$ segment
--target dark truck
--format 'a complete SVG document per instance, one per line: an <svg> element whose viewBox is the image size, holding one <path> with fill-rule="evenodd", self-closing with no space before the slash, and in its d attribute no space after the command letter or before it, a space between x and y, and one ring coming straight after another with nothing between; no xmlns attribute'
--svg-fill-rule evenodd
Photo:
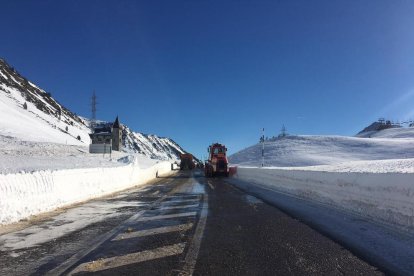
<svg viewBox="0 0 414 276"><path fill-rule="evenodd" d="M194 159L192 155L193 154L185 153L180 155L181 162L180 163L180 170L193 170L195 167Z"/></svg>

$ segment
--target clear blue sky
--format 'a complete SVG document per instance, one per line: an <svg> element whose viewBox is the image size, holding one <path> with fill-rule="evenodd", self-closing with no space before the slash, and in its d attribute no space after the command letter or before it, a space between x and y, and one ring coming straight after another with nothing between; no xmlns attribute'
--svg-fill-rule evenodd
<svg viewBox="0 0 414 276"><path fill-rule="evenodd" d="M283 123L292 134L327 134L352 135L380 116L400 121L414 117L414 1L381 1L377 0L357 1L294 1L290 0L258 1L9 1L1 2L1 17L0 55L21 73L46 90L67 107L82 116L90 117L89 104L90 97L94 88L98 97L98 118L111 121L118 114L122 122L137 131L171 137L186 149L200 157L205 151L208 144L214 141L224 142L232 153L258 141L263 126L269 136L277 134Z"/></svg>

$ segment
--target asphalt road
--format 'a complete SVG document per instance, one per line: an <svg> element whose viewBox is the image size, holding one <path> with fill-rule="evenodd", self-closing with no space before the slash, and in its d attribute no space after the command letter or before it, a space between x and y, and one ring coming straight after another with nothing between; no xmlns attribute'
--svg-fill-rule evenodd
<svg viewBox="0 0 414 276"><path fill-rule="evenodd" d="M108 197L66 209L26 223L7 233L0 234L0 275L192 275L382 275L381 271L362 260L343 247L299 221L257 198L247 194L220 178L206 179L199 170L194 172L180 172L176 175L159 179L153 183ZM77 213L86 216L83 224L76 224Z"/></svg>

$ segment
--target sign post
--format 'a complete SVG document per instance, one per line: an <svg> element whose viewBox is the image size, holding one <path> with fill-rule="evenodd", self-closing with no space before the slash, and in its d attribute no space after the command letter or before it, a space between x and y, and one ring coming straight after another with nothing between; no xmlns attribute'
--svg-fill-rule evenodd
<svg viewBox="0 0 414 276"><path fill-rule="evenodd" d="M264 133L265 129L263 127L262 132L262 162L261 166L264 167L264 149L265 137Z"/></svg>

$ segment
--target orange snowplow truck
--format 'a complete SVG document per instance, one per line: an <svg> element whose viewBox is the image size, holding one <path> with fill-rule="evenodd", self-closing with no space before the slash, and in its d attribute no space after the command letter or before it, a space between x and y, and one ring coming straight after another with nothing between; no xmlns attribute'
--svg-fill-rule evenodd
<svg viewBox="0 0 414 276"><path fill-rule="evenodd" d="M180 163L180 170L184 170L186 169L191 170L195 168L195 164L193 160L193 155L191 154L185 153L180 155L181 162Z"/></svg>
<svg viewBox="0 0 414 276"><path fill-rule="evenodd" d="M227 149L224 145L217 143L215 143L208 147L209 156L208 160L205 161L205 176L208 177L213 177L218 175L229 176L229 171L228 160L226 155Z"/></svg>

